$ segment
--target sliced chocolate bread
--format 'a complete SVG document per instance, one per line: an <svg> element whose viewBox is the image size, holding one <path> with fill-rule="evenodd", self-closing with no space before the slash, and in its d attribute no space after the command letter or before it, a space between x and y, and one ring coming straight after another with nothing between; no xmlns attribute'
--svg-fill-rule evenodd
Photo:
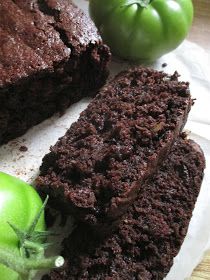
<svg viewBox="0 0 210 280"><path fill-rule="evenodd" d="M74 123L64 136L51 148L51 152L45 156L40 170L41 174L37 180L37 188L41 193L50 195L52 205L60 210L75 216L75 218L99 228L96 231L109 226L122 215L133 202L138 193L143 191L145 185L166 158L175 140L184 126L192 102L190 96L188 84L177 80L177 73L171 76L151 69L138 68L120 73L105 87L100 92L81 115L78 121Z"/></svg>
<svg viewBox="0 0 210 280"><path fill-rule="evenodd" d="M63 244L63 254L66 259L66 265L59 271L54 270L50 274L43 277L43 280L94 280L98 279L127 280L160 280L164 278L173 264L173 259L177 254L185 237L202 181L205 164L204 156L199 146L191 140L180 139L174 145L168 158L158 171L151 182L144 185L136 200L122 219L116 232L104 240L100 241L91 232L86 225L79 225Z"/></svg>
<svg viewBox="0 0 210 280"><path fill-rule="evenodd" d="M96 90L105 83L108 73L107 65L110 58L110 53L108 47L103 44L100 36L91 20L78 8L70 0L5 0L0 2L0 102L1 106L0 113L0 144L4 143L22 134L30 127L40 122L50 116L55 112L65 110L69 105L87 95L94 95Z"/></svg>

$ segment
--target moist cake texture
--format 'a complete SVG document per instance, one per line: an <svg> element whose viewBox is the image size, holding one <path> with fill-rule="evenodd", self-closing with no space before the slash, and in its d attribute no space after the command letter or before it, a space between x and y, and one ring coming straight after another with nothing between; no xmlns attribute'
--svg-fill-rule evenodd
<svg viewBox="0 0 210 280"><path fill-rule="evenodd" d="M44 157L42 165L40 169L41 173L37 181L37 187L41 194L50 194L51 205L66 213L71 214L76 218L95 227L98 232L113 225L134 201L138 192L143 190L144 185L167 156L169 151L185 122L191 105L188 83L177 81L177 73L171 76L151 69L137 68L120 73L106 86L100 92L81 115L78 121L74 123L64 136L51 148L51 152Z"/></svg>
<svg viewBox="0 0 210 280"><path fill-rule="evenodd" d="M71 104L88 95L94 95L96 90L103 85L108 75L107 64L110 58L110 53L108 47L103 44L100 36L91 20L78 8L71 1L65 0L5 0L0 2L0 101L1 105L0 116L0 144L5 143L11 139L23 134L28 128L40 122L58 111L63 111Z"/></svg>
<svg viewBox="0 0 210 280"><path fill-rule="evenodd" d="M136 200L123 217L116 232L112 234L104 240L97 240L88 227L84 224L80 224L69 237L64 241L62 253L66 259L66 265L60 270L54 270L50 274L43 277L43 280L88 280L94 280L98 279L111 280L160 280L165 277L173 263L173 258L176 256L185 237L202 181L205 164L204 156L198 145L191 140L187 140L180 138L174 145L168 158L160 168L153 178L150 183L146 184L139 194Z"/></svg>

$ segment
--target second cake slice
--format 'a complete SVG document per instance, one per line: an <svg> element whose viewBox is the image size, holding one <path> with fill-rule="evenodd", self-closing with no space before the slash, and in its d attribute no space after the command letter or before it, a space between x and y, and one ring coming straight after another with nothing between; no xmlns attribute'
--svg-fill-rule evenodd
<svg viewBox="0 0 210 280"><path fill-rule="evenodd" d="M101 229L109 228L127 209L129 205L133 203L138 193L144 186L167 156L171 147L185 124L192 102L189 91L189 83L179 82L177 73L171 76L151 69L138 68L133 70L122 72L111 81L95 98L81 115L78 121L74 123L64 136L51 148L51 152L44 157L40 175L37 181L37 186L41 193L50 195L52 205L60 210L73 215L78 219Z"/></svg>
<svg viewBox="0 0 210 280"><path fill-rule="evenodd" d="M98 279L127 280L162 280L168 273L173 263L173 259L178 253L186 235L189 224L197 197L199 193L204 172L205 165L205 161L203 153L200 148L194 141L185 139L183 134L174 144L168 157L149 183L145 185L143 189L121 220L115 232L103 240L98 240L88 227L83 224L78 225L63 243L63 249L62 254L65 258L66 262L65 266L59 270L53 270L47 275L43 277L43 280L94 280Z"/></svg>

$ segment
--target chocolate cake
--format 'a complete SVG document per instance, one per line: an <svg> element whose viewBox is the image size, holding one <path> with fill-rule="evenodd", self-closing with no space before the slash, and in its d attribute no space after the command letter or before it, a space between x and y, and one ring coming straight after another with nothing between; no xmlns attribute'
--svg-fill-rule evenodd
<svg viewBox="0 0 210 280"><path fill-rule="evenodd" d="M138 68L120 73L105 87L99 93L81 115L78 121L74 123L64 136L51 148L51 152L44 157L42 165L40 169L41 173L37 181L37 189L44 195L49 194L52 206L66 213L71 214L77 219L95 227L97 232L104 231L106 226L109 230L135 199L138 192L143 192L144 186L167 156L169 151L185 122L191 105L188 83L178 81L178 74L170 75L147 68Z"/></svg>
<svg viewBox="0 0 210 280"><path fill-rule="evenodd" d="M110 53L108 47L104 45L92 21L78 8L70 0L5 0L0 2L0 102L1 106L0 113L0 144L5 143L11 139L23 134L28 128L51 116L55 112L65 110L69 105L87 95L94 95L96 90L105 83L108 74L107 65L110 58Z"/></svg>
<svg viewBox="0 0 210 280"><path fill-rule="evenodd" d="M201 185L205 163L204 157L200 147L191 140L185 140L180 138L175 144L168 158L153 178L151 182L145 185L140 192L136 201L129 209L123 218L116 232L104 240L97 240L85 225L79 225L64 243L63 250L63 254L66 259L66 265L59 271L53 271L48 275L44 276L42 280L83 280L109 279L116 280L159 280L165 277L173 263L173 259L177 254L186 234L192 213Z"/></svg>

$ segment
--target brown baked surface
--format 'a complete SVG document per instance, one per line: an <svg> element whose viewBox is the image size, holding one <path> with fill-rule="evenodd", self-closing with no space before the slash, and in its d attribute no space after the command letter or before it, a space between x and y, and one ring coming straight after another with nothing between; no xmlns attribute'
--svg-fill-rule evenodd
<svg viewBox="0 0 210 280"><path fill-rule="evenodd" d="M96 89L104 84L108 74L107 64L110 58L110 53L108 47L103 44L95 26L89 18L69 0L5 0L0 2L0 101L1 105L0 116L0 144L5 142L22 134L30 127L42 121L56 112L65 110L71 104L81 99L82 97L95 94Z"/></svg>

